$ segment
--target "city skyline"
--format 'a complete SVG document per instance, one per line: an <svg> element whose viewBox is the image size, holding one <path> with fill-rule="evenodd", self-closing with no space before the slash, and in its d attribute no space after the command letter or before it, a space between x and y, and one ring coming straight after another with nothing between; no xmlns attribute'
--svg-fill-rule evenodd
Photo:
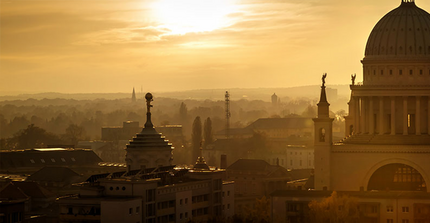
<svg viewBox="0 0 430 223"><path fill-rule="evenodd" d="M1 95L11 94L49 92L74 93L129 92L133 86L144 91L177 91L199 89L288 87L319 84L319 76L324 72L329 73L327 84L350 84L350 74L357 73L357 81L362 81L362 66L359 61L364 58L364 48L371 29L381 17L400 4L399 0L345 2L312 0L300 1L265 1L253 0L217 1L209 0L204 3L193 0L174 1L166 0L111 2L85 1L85 7L75 2L29 1L1 1L1 48L0 61L2 69L0 80ZM430 4L423 1L416 1L420 8L429 8Z"/></svg>

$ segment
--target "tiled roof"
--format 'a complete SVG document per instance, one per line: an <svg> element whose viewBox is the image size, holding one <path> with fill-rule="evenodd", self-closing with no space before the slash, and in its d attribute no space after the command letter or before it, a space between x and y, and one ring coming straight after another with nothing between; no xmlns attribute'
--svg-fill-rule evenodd
<svg viewBox="0 0 430 223"><path fill-rule="evenodd" d="M0 152L0 170L6 170L10 169L15 170L18 168L40 168L46 166L81 166L97 166L99 162L103 161L91 150L72 149L70 150L39 151L37 150L11 151L4 151Z"/></svg>
<svg viewBox="0 0 430 223"><path fill-rule="evenodd" d="M48 190L42 187L38 184L34 182L29 182L13 181L15 182L11 182L4 187L0 192L0 198L12 198L10 199L19 198L24 198L23 194L27 196L27 197L36 198L50 198L55 197L55 194L54 194Z"/></svg>
<svg viewBox="0 0 430 223"><path fill-rule="evenodd" d="M256 129L298 129L309 128L313 128L313 122L311 118L296 117L292 118L261 118L257 120L245 128Z"/></svg>
<svg viewBox="0 0 430 223"><path fill-rule="evenodd" d="M57 182L68 182L72 180L72 178L79 178L80 176L79 174L69 168L65 167L43 167L43 168L29 176L26 181L34 181L39 182L37 181Z"/></svg>
<svg viewBox="0 0 430 223"><path fill-rule="evenodd" d="M228 167L227 166L227 171L231 170L238 171L265 171L269 170L269 171L274 167L271 165L264 160L250 159L239 159Z"/></svg>

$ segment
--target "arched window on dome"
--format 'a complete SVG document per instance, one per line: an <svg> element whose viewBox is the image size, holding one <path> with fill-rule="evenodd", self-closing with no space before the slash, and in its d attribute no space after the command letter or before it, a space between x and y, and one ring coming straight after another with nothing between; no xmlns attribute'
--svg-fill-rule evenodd
<svg viewBox="0 0 430 223"><path fill-rule="evenodd" d="M393 71L391 70L389 72L391 76L393 73Z"/></svg>
<svg viewBox="0 0 430 223"><path fill-rule="evenodd" d="M412 68L409 72L410 75L413 75L413 71Z"/></svg>

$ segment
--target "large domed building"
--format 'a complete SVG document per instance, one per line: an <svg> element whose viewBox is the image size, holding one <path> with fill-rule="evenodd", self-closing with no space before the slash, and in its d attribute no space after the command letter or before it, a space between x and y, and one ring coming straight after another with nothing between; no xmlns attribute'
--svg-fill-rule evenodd
<svg viewBox="0 0 430 223"><path fill-rule="evenodd" d="M363 83L355 83L355 76L352 77L351 92L351 98L349 104L349 114L346 118L346 139L339 143L332 143L326 136L326 141L320 141L321 130L331 129L331 123L328 118L324 123L320 117L316 119L315 168L315 183L316 189L327 188L333 190L353 191L360 190L386 190L429 191L425 183L430 182L430 49L430 14L416 6L413 0L403 0L400 6L388 13L376 24L369 37L362 62L363 66Z"/></svg>
<svg viewBox="0 0 430 223"><path fill-rule="evenodd" d="M314 142L315 168L313 177L315 190L309 191L279 191L272 194L272 215L279 222L306 222L309 207L308 203L312 200L319 200L329 196L334 191L356 197L359 203L360 222L390 223L399 222L430 222L430 184L430 14L416 6L415 0L402 0L400 6L385 15L375 26L368 39L363 60L363 82L355 83L356 76L352 75L351 98L348 104L350 113L345 117L346 131L345 139L340 142L332 142L332 125L333 119L329 117L329 100L326 96L324 74L318 111L318 117L314 119L315 137ZM343 207L339 205L334 211L341 212Z"/></svg>

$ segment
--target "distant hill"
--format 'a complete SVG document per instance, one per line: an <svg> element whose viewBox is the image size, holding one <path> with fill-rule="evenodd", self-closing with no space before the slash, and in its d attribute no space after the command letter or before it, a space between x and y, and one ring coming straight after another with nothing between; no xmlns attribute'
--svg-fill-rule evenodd
<svg viewBox="0 0 430 223"><path fill-rule="evenodd" d="M250 88L242 89L238 88L232 89L201 89L184 91L170 92L152 92L155 97L159 97L179 99L210 100L224 100L225 91L228 90L231 96L231 100L238 100L242 99L257 100L270 101L274 92L281 100L284 98L308 98L312 99L319 98L320 86L314 85L304 86L284 88ZM60 98L64 99L85 100L104 99L108 100L126 98L131 98L131 93L86 93L70 94L51 92L46 93L26 94L0 96L0 101L20 100L35 99L39 100L42 99L53 99ZM349 89L349 85L330 85L326 88L337 89L337 98L349 97L350 92ZM138 98L144 98L144 93L136 93Z"/></svg>

